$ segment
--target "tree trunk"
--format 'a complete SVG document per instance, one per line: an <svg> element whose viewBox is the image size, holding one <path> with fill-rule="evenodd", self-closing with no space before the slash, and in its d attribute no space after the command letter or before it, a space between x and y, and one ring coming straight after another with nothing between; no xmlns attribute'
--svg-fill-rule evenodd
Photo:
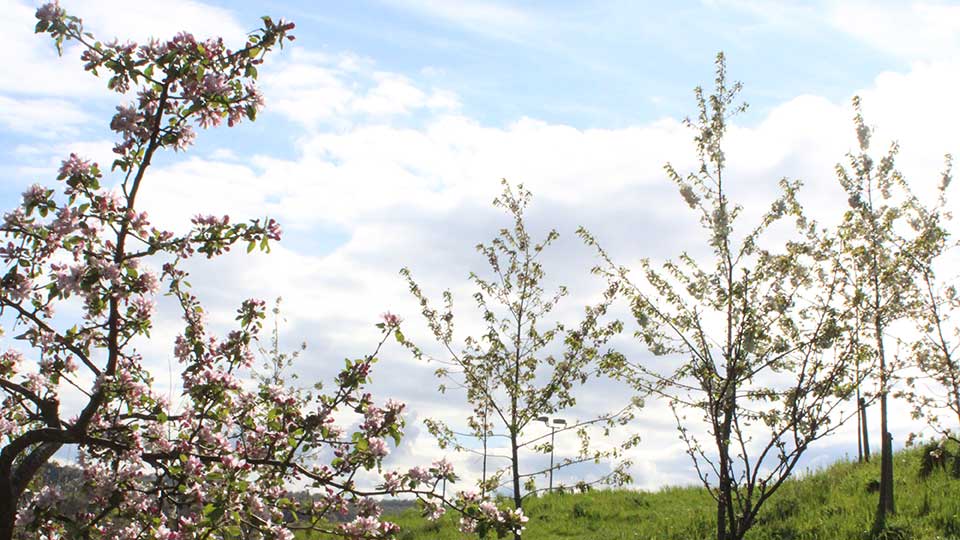
<svg viewBox="0 0 960 540"><path fill-rule="evenodd" d="M863 461L870 463L870 447L869 443L867 413L867 407L864 399L859 397L860 421L859 423L862 434Z"/></svg>
<svg viewBox="0 0 960 540"><path fill-rule="evenodd" d="M481 492L481 498L485 498L486 492L486 481L487 459L488 450L487 447L487 436L485 431L483 439L483 448L482 469Z"/></svg>
<svg viewBox="0 0 960 540"><path fill-rule="evenodd" d="M858 459L858 463L864 462L863 426L862 415L863 411L861 398L857 397L858 408L857 411L857 425Z"/></svg>
<svg viewBox="0 0 960 540"><path fill-rule="evenodd" d="M726 519L727 509L730 503L729 490L729 480L727 477L726 469L722 468L720 472L719 488L717 510L717 540L728 540ZM721 463L724 461L721 458Z"/></svg>
<svg viewBox="0 0 960 540"><path fill-rule="evenodd" d="M519 470L517 432L515 428L510 430L512 462L513 496L516 509L521 509L522 505L521 488L520 483ZM514 540L521 540L520 532L514 532Z"/></svg>
<svg viewBox="0 0 960 540"><path fill-rule="evenodd" d="M9 478L0 479L0 540L12 540L13 536L13 530L16 514L16 501L13 495L12 483Z"/></svg>
<svg viewBox="0 0 960 540"><path fill-rule="evenodd" d="M729 399L728 394L735 397L735 393L725 389L724 395L725 407L723 422L721 426L721 432L717 438L719 463L719 483L717 511L717 540L735 540L734 532L737 527L733 507L731 479L729 474L731 469L730 465L729 444L735 405L735 399Z"/></svg>
<svg viewBox="0 0 960 540"><path fill-rule="evenodd" d="M888 515L892 515L895 511L894 504L893 479L892 438L888 431L887 393L888 394L886 364L882 336L882 327L878 318L875 323L880 365L880 388L881 446L880 498L877 511L878 525L883 526Z"/></svg>
<svg viewBox="0 0 960 540"><path fill-rule="evenodd" d="M886 490L883 491L884 497L885 511L891 515L895 513L894 493L892 447L892 436L888 431L884 436L883 455L887 458L881 460L882 476L887 478Z"/></svg>

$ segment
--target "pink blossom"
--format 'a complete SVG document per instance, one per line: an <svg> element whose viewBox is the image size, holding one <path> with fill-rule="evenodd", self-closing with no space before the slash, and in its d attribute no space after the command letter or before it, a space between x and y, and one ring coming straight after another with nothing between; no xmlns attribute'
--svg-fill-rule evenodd
<svg viewBox="0 0 960 540"><path fill-rule="evenodd" d="M420 483L425 483L430 482L434 478L432 474L427 470L420 467L413 467L408 471L408 475L412 481Z"/></svg>
<svg viewBox="0 0 960 540"><path fill-rule="evenodd" d="M478 502L480 499L480 493L473 491L462 491L458 493L458 497L464 501L464 502L469 503Z"/></svg>
<svg viewBox="0 0 960 540"><path fill-rule="evenodd" d="M59 489L54 486L48 486L43 486L34 500L35 505L40 508L47 508L52 506L62 499L62 495Z"/></svg>
<svg viewBox="0 0 960 540"><path fill-rule="evenodd" d="M155 310L155 302L152 297L138 296L132 300L131 305L134 311L134 315L138 320L148 320Z"/></svg>
<svg viewBox="0 0 960 540"><path fill-rule="evenodd" d="M53 266L58 287L62 294L68 295L81 292L81 283L84 273L84 268L80 266L62 267L64 266Z"/></svg>
<svg viewBox="0 0 960 540"><path fill-rule="evenodd" d="M494 503L490 501L484 501L479 504L479 508L482 513L490 519L494 520L498 520L500 516L500 511Z"/></svg>
<svg viewBox="0 0 960 540"><path fill-rule="evenodd" d="M385 440L378 437L368 439L368 446L370 453L379 458L387 456L390 451L388 446Z"/></svg>
<svg viewBox="0 0 960 540"><path fill-rule="evenodd" d="M70 234L77 229L80 221L80 216L79 212L68 207L63 207L57 214L57 218L51 223L50 228L53 233L58 237L63 237Z"/></svg>
<svg viewBox="0 0 960 540"><path fill-rule="evenodd" d="M229 222L229 216L225 215L221 218L217 218L216 216L208 215L197 215L191 220L195 225L208 226L226 226Z"/></svg>
<svg viewBox="0 0 960 540"><path fill-rule="evenodd" d="M123 196L119 193L115 191L109 191L95 197L96 208L102 212L117 211L124 206Z"/></svg>
<svg viewBox="0 0 960 540"><path fill-rule="evenodd" d="M32 184L23 194L23 201L26 206L34 206L47 200L48 196L48 190L38 184Z"/></svg>
<svg viewBox="0 0 960 540"><path fill-rule="evenodd" d="M391 413L395 415L399 415L403 410L405 408L405 404L391 398L386 401L385 405L385 409Z"/></svg>
<svg viewBox="0 0 960 540"><path fill-rule="evenodd" d="M184 537L180 532L172 531L165 526L166 525L162 525L156 529L155 533L155 537L159 540L182 540Z"/></svg>
<svg viewBox="0 0 960 540"><path fill-rule="evenodd" d="M246 461L242 459L235 457L234 455L228 454L222 458L222 464L228 469L236 470L244 468L246 465Z"/></svg>
<svg viewBox="0 0 960 540"><path fill-rule="evenodd" d="M443 516L444 512L443 506L439 503L435 501L431 500L424 503L424 507L423 511L426 518L431 521L435 521L439 519Z"/></svg>
<svg viewBox="0 0 960 540"><path fill-rule="evenodd" d="M472 533L476 530L477 524L477 520L465 516L460 518L459 525L459 531L467 534Z"/></svg>
<svg viewBox="0 0 960 540"><path fill-rule="evenodd" d="M398 326L403 321L400 317L388 311L382 314L381 316L384 322L387 327L394 327Z"/></svg>
<svg viewBox="0 0 960 540"><path fill-rule="evenodd" d="M88 49L82 52L80 58L84 63L84 68L86 71L90 71L99 67L105 60L105 56L101 53L95 50Z"/></svg>
<svg viewBox="0 0 960 540"><path fill-rule="evenodd" d="M0 373L12 373L17 369L18 365L22 362L24 357L20 352L13 349L9 349L0 356Z"/></svg>
<svg viewBox="0 0 960 540"><path fill-rule="evenodd" d="M385 418L382 410L370 405L365 412L365 421L362 427L365 431L374 432L379 431L383 426Z"/></svg>
<svg viewBox="0 0 960 540"><path fill-rule="evenodd" d="M197 476L201 473L203 466L199 459L191 454L184 465L184 468L187 473L192 476Z"/></svg>
<svg viewBox="0 0 960 540"><path fill-rule="evenodd" d="M8 288L6 292L10 295L11 299L17 302L22 302L28 298L33 290L34 284L32 280L20 274L15 274L12 276L13 280L13 286Z"/></svg>
<svg viewBox="0 0 960 540"><path fill-rule="evenodd" d="M190 358L194 350L192 345L183 335L179 335L175 338L174 353L175 357L181 362L187 362Z"/></svg>
<svg viewBox="0 0 960 540"><path fill-rule="evenodd" d="M296 537L290 530L285 527L281 525L277 525L272 527L270 531L273 540L292 540Z"/></svg>
<svg viewBox="0 0 960 540"><path fill-rule="evenodd" d="M198 123L203 129L219 126L222 122L222 112L213 108L207 107L198 111L199 117Z"/></svg>
<svg viewBox="0 0 960 540"><path fill-rule="evenodd" d="M358 510L358 514L364 516L379 517L383 511L380 506L374 499L367 497L368 498L363 498L357 501L356 504Z"/></svg>
<svg viewBox="0 0 960 540"><path fill-rule="evenodd" d="M145 118L132 104L125 106L119 106L116 108L118 112L113 118L110 125L111 129L123 135L125 139L132 139L144 134L145 130L143 125Z"/></svg>
<svg viewBox="0 0 960 540"><path fill-rule="evenodd" d="M62 179L77 176L88 173L90 168L90 161L80 159L75 153L71 153L69 159L62 161L58 178Z"/></svg>
<svg viewBox="0 0 960 540"><path fill-rule="evenodd" d="M281 239L282 231L280 226L278 222L272 218L267 221L266 230L267 228L266 234L267 238L271 240L278 241Z"/></svg>
<svg viewBox="0 0 960 540"><path fill-rule="evenodd" d="M96 260L90 265L98 271L100 278L109 281L114 284L117 284L121 275L120 269L116 263L103 260Z"/></svg>
<svg viewBox="0 0 960 540"><path fill-rule="evenodd" d="M187 32L180 32L169 42L169 46L173 47L194 46L196 45L196 39L191 33Z"/></svg>
<svg viewBox="0 0 960 540"><path fill-rule="evenodd" d="M383 489L390 492L391 495L395 494L400 489L400 485L402 478L398 472L394 471L389 471L383 475Z"/></svg>
<svg viewBox="0 0 960 540"><path fill-rule="evenodd" d="M142 272L139 277L139 285L142 291L148 294L155 294L159 291L160 285L159 281L156 275L150 272Z"/></svg>
<svg viewBox="0 0 960 540"><path fill-rule="evenodd" d="M221 73L208 73L203 77L202 86L204 93L210 94L214 96L225 96L230 89L226 76Z"/></svg>
<svg viewBox="0 0 960 540"><path fill-rule="evenodd" d="M522 526L529 521L528 517L524 515L522 508L518 508L516 509L507 509L501 512L501 521L510 524L515 524L520 525L519 530L522 531L526 527Z"/></svg>
<svg viewBox="0 0 960 540"><path fill-rule="evenodd" d="M196 137L196 133L190 125L182 125L174 143L174 151L182 151L187 149L192 144Z"/></svg>
<svg viewBox="0 0 960 540"><path fill-rule="evenodd" d="M341 525L341 530L349 538L366 538L372 535L378 531L380 527L380 521L376 517L358 516L351 522Z"/></svg>
<svg viewBox="0 0 960 540"><path fill-rule="evenodd" d="M263 95L256 87L249 83L245 88L248 94L248 98L253 106L257 111L261 110L264 106L265 102Z"/></svg>
<svg viewBox="0 0 960 540"><path fill-rule="evenodd" d="M53 23L64 15L65 11L59 6L59 1L47 3L38 8L35 17L41 21L48 23Z"/></svg>
<svg viewBox="0 0 960 540"><path fill-rule="evenodd" d="M26 216L22 208L18 207L12 211L4 214L4 227L7 229L19 229L23 227Z"/></svg>
<svg viewBox="0 0 960 540"><path fill-rule="evenodd" d="M436 461L431 466L436 470L439 477L448 477L454 473L453 465L445 459L440 460Z"/></svg>

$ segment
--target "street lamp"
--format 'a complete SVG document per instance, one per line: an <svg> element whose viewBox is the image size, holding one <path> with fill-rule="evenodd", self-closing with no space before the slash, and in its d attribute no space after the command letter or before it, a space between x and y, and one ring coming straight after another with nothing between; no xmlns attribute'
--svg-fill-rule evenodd
<svg viewBox="0 0 960 540"><path fill-rule="evenodd" d="M548 493L552 493L554 461L554 439L557 426L565 426L568 424L565 420L557 418L551 419L546 416L541 416L535 419L542 422L546 425L551 428L551 444L549 478L549 484Z"/></svg>

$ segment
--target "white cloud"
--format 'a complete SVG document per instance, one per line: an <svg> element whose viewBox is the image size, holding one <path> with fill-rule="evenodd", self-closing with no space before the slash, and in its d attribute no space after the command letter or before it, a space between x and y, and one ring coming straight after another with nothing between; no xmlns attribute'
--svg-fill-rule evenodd
<svg viewBox="0 0 960 540"><path fill-rule="evenodd" d="M182 31L191 32L199 38L223 37L228 46L235 47L245 43L247 33L259 27L260 20L238 21L231 10L192 0L166 0L162 2L128 2L121 0L71 0L69 5L64 4L72 14L82 17L89 28L102 40L108 40L116 36L122 41L127 39L143 43L151 38L165 40Z"/></svg>
<svg viewBox="0 0 960 540"><path fill-rule="evenodd" d="M828 21L837 28L861 40L878 49L895 56L911 60L954 59L960 49L960 4L934 1L890 2L849 1L829 4Z"/></svg>
<svg viewBox="0 0 960 540"><path fill-rule="evenodd" d="M78 126L90 120L90 116L71 102L60 99L25 99L11 98L0 94L0 125L10 131L23 133L47 139L68 136L74 132Z"/></svg>
<svg viewBox="0 0 960 540"><path fill-rule="evenodd" d="M954 2L938 0L877 0L836 0L812 2L773 2L766 0L700 0L704 6L713 10L734 11L747 17L747 21L739 25L737 32L729 34L729 39L738 40L738 34L758 28L768 30L773 29L790 34L801 32L820 32L826 27L835 29L876 49L901 60L914 61L946 60L955 58L960 48L960 6Z"/></svg>
<svg viewBox="0 0 960 540"><path fill-rule="evenodd" d="M455 93L441 89L422 89L411 79L401 74L375 70L372 61L351 54L329 55L309 53L293 50L291 54L282 58L265 73L263 87L268 106L280 112L293 121L310 128L325 124L341 128L362 121L383 121L395 116L408 116L419 111L450 111L459 109L459 100Z"/></svg>

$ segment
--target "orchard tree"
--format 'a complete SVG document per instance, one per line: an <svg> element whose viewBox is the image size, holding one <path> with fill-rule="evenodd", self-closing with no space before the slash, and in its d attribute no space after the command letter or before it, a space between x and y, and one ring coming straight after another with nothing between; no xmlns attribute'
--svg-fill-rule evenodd
<svg viewBox="0 0 960 540"><path fill-rule="evenodd" d="M780 180L781 193L755 227L739 233L735 227L742 208L731 202L723 143L730 117L746 108L735 101L741 84L728 85L723 54L716 59L715 92L707 97L697 88L698 117L685 123L693 129L700 168L685 176L666 164L667 175L678 187L685 202L697 213L709 247L709 257L686 253L658 268L648 258L642 261L642 281L633 281L626 267L617 266L588 231L579 230L586 242L597 247L603 262L596 270L627 296L639 327L637 333L653 354L678 360L675 368L610 356L602 367L609 373L632 384L638 391L667 397L674 412L679 433L701 481L716 502L716 539L741 540L754 523L762 507L783 484L811 444L836 430L843 418L838 409L851 393L852 364L842 339L845 334L843 314L834 309L843 277L831 259L832 243L804 214L796 197L800 182ZM703 430L691 426L688 414L702 416ZM789 241L775 241L793 230Z"/></svg>
<svg viewBox="0 0 960 540"><path fill-rule="evenodd" d="M392 400L379 405L365 389L376 353L347 362L329 388L309 391L283 386L278 375L257 380L251 377L252 348L265 316L263 301L244 300L237 311L236 328L223 337L212 335L181 263L199 254L211 259L238 245L267 250L281 230L272 218L234 224L228 217L196 216L189 231L181 235L154 227L136 204L156 152L186 149L194 139L194 125L209 127L254 119L263 102L253 82L266 53L292 39L293 24L264 17L263 26L238 49L228 49L220 39L201 41L186 33L144 45L98 42L55 2L38 8L36 31L51 34L59 50L64 41L78 41L88 71L109 76L108 87L135 100L118 108L109 125L117 134L116 159L107 178L99 166L72 154L59 168L60 189L34 185L25 191L20 205L4 215L0 301L7 346L0 358L0 540L17 538L160 539L217 538L221 539L292 538L291 528L311 529L349 538L390 538L398 527L383 520L371 496L404 492L428 499L428 511L436 516L448 502L431 497L439 481L456 479L446 461L405 471L382 471L381 462L401 435L403 405ZM181 310L184 326L173 347L184 389L176 406L160 395L136 345L151 335L156 297L163 290ZM71 448L83 473L79 508L64 506L57 486L39 484L36 473L63 448ZM505 534L522 528L522 514L482 505L470 494L460 496L458 507L468 528ZM294 483L314 488L313 502L303 505L285 497ZM355 520L337 525L328 518L352 505L361 509ZM381 322L382 342L398 331L394 317ZM365 471L383 474L364 491L357 479Z"/></svg>
<svg viewBox="0 0 960 540"><path fill-rule="evenodd" d="M881 463L879 500L876 518L876 528L883 528L887 515L895 512L892 437L888 428L888 398L891 386L894 364L887 347L891 326L900 320L910 318L918 307L918 279L933 278L932 267L927 267L943 241L938 216L928 223L910 217L920 207L906 182L894 165L899 146L893 142L886 154L877 161L869 154L872 131L865 123L861 111L859 98L854 97L853 104L855 111L854 120L860 152L848 154L849 168L837 164L838 181L847 194L849 206L838 229L838 236L841 240L840 263L849 277L844 291L845 303L856 316L862 346L866 347L869 361L876 373L878 388L876 397L880 407ZM920 233L925 229L929 237L925 238ZM920 320L927 321L928 313Z"/></svg>
<svg viewBox="0 0 960 540"><path fill-rule="evenodd" d="M491 243L476 246L489 265L489 278L471 272L470 279L478 290L473 297L487 330L482 335L466 337L460 347L454 335L454 311L451 291L444 292L442 312L434 309L408 269L402 269L411 291L420 303L423 317L443 351L443 356L427 357L418 347L407 341L417 357L441 363L435 374L441 379L440 392L463 390L473 413L467 420L468 431L456 431L440 420L428 420L427 425L443 447L451 445L458 450L477 452L471 438L482 442L484 462L490 457L506 460L508 465L483 478L481 489L484 494L504 485L510 487L515 508L521 508L524 498L537 492L534 479L561 468L583 462L618 458L618 451L591 451L588 426L596 425L608 427L631 418L632 405L614 413L587 420L572 422L555 432L576 431L581 441L579 454L543 468L525 469L521 462L521 450L552 453L552 433L529 434L531 426L576 404L575 389L586 382L597 364L608 352L601 350L622 325L617 321L602 323L613 294L608 290L601 304L586 308L584 320L572 329L548 319L567 291L563 286L551 296L542 287L545 274L539 257L559 235L552 229L539 244L530 237L523 216L532 195L520 185L515 192L505 180L503 192L493 204L509 213L513 227L504 228ZM496 436L509 442L509 455L488 455L488 438ZM616 465L601 481L622 483L628 480L625 461ZM633 436L622 448L632 447L639 438Z"/></svg>

